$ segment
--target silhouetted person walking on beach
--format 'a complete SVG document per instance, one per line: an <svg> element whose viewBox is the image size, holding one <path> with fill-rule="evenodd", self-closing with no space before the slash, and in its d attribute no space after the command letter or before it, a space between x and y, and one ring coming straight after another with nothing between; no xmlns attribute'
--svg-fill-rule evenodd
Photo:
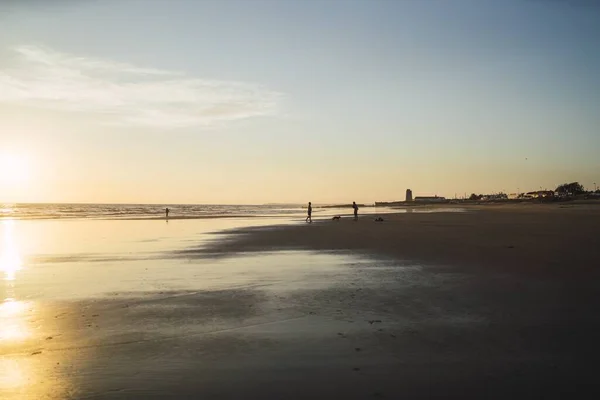
<svg viewBox="0 0 600 400"><path fill-rule="evenodd" d="M167 218L168 220L169 212L170 211L168 207L165 209L166 220Z"/></svg>
<svg viewBox="0 0 600 400"><path fill-rule="evenodd" d="M312 211L312 206L310 201L308 204L307 215L307 217L305 221L308 222L312 223L312 217L311 219Z"/></svg>
<svg viewBox="0 0 600 400"><path fill-rule="evenodd" d="M353 201L354 218L355 221L359 220L358 219L358 208L357 204Z"/></svg>

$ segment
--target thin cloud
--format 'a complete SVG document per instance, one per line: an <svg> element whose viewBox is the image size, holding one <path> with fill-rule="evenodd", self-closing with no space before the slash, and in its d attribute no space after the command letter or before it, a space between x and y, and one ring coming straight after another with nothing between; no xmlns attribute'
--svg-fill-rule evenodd
<svg viewBox="0 0 600 400"><path fill-rule="evenodd" d="M14 48L15 62L10 66L0 67L0 102L64 111L102 114L104 121L123 124L163 127L207 126L229 121L276 114L281 95L258 85L238 82L198 79L174 72L140 67L118 62L71 55L36 46L21 46Z"/></svg>

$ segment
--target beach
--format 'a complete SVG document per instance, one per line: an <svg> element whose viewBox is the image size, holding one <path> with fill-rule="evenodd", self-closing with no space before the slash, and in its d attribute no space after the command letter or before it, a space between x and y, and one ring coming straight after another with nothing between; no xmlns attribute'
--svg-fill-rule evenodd
<svg viewBox="0 0 600 400"><path fill-rule="evenodd" d="M269 230L236 230L235 241L221 240L212 248L217 253L277 249L297 249L323 251L350 251L389 257L399 260L412 260L473 270L477 272L491 272L495 270L525 274L545 273L570 274L575 271L594 273L599 254L600 206L591 204L576 205L562 204L527 204L501 205L457 206L440 205L423 208L403 209L401 213L385 215L385 222L374 222L374 215L363 215L356 223L349 215L337 222L324 219L318 224L308 226L300 224L287 229Z"/></svg>
<svg viewBox="0 0 600 400"><path fill-rule="evenodd" d="M600 1L216 0L89 1L59 0L0 0L0 309L0 400L174 400L555 399L600 399L596 362L600 357L600 73Z"/></svg>
<svg viewBox="0 0 600 400"><path fill-rule="evenodd" d="M596 394L594 361L600 352L596 337L600 327L597 281L600 262L600 207L592 205L481 206L376 212L372 210L355 222L346 214L336 223L329 214L315 214L315 222L307 225L302 217L186 219L169 221L145 220L3 221L3 270L0 339L0 399L28 399L347 398L585 398Z"/></svg>

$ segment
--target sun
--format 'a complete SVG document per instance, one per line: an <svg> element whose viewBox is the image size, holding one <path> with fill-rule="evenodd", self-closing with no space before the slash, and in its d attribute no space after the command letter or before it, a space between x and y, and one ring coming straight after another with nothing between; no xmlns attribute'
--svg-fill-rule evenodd
<svg viewBox="0 0 600 400"><path fill-rule="evenodd" d="M14 154L0 154L0 183L7 185L23 184L28 179L29 175L29 165L25 157Z"/></svg>

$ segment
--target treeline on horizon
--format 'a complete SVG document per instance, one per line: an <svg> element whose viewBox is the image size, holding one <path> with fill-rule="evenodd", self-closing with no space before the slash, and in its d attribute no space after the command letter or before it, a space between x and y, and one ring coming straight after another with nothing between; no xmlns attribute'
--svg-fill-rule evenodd
<svg viewBox="0 0 600 400"><path fill-rule="evenodd" d="M587 191L584 186L577 182L571 182L558 185L554 191L548 190L541 190L519 193L517 194L520 196L524 196L530 194L539 194L543 193L546 194L550 193L555 194L562 197L577 196L579 195L596 193L600 194L600 190L596 188L593 190ZM480 200L487 197L494 197L498 199L509 199L506 193L501 192L492 195L488 195L478 194L473 193L469 196L468 200Z"/></svg>

